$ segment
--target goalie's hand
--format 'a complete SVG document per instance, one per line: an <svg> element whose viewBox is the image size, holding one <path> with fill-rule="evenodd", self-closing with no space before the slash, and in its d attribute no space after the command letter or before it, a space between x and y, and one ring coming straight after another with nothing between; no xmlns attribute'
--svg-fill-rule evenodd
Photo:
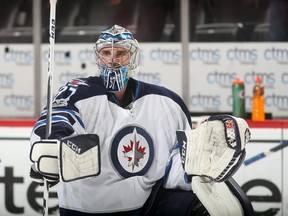
<svg viewBox="0 0 288 216"><path fill-rule="evenodd" d="M222 182L229 178L236 172L243 162L245 155L245 146L250 138L250 131L248 125L244 119L235 117L228 115L217 115L209 118L195 129L188 131L177 131L177 136L181 151L182 163L185 171L190 179L194 176L200 176L207 179L207 181L211 181Z"/></svg>
<svg viewBox="0 0 288 216"><path fill-rule="evenodd" d="M30 176L32 180L42 185L44 184L44 180L48 180L47 181L50 187L54 186L55 185L59 182L58 153L58 146L60 142L61 141L55 140L41 140L43 141L36 142L32 145L30 153L30 159L33 163L30 170Z"/></svg>
<svg viewBox="0 0 288 216"><path fill-rule="evenodd" d="M49 187L52 187L56 185L59 181L59 174L56 178L48 176L45 176L39 173L36 169L35 164L32 164L31 166L29 175L32 180L37 183L41 185L39 186L43 186L44 184L44 179L47 180Z"/></svg>

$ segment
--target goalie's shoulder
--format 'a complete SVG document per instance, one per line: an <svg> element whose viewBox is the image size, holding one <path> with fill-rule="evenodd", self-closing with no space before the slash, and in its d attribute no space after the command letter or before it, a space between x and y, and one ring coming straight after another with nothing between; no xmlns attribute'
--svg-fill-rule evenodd
<svg viewBox="0 0 288 216"><path fill-rule="evenodd" d="M105 87L104 89L103 83L100 77L92 76L85 78L76 78L69 82L67 85L69 87L76 89L76 92L79 94L85 95L87 97L91 96L100 95L106 94Z"/></svg>
<svg viewBox="0 0 288 216"><path fill-rule="evenodd" d="M139 91L139 97L140 97L152 94L166 97L171 99L175 102L179 104L182 104L183 102L181 98L178 94L167 88L163 86L153 84L144 82L142 81L138 81Z"/></svg>
<svg viewBox="0 0 288 216"><path fill-rule="evenodd" d="M103 83L100 77L94 76L90 76L86 78L76 78L67 83L68 86L80 87L84 87L85 89L85 87L89 88L90 87L94 87L96 86L103 87Z"/></svg>
<svg viewBox="0 0 288 216"><path fill-rule="evenodd" d="M139 93L138 98L144 97L148 95L154 95L164 98L164 102L165 100L167 105L166 107L172 107L171 104L171 100L173 101L175 105L180 107L180 108L186 116L188 120L190 125L192 124L191 121L190 113L186 105L180 96L175 92L163 86L161 86L153 84L140 81L136 81L138 82L138 91Z"/></svg>

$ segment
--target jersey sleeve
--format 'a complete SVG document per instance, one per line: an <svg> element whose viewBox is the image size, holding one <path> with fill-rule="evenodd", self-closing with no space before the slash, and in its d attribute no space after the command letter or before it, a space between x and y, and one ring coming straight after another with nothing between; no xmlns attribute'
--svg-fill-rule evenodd
<svg viewBox="0 0 288 216"><path fill-rule="evenodd" d="M166 173L164 179L164 187L168 189L172 189L179 188L187 191L192 189L191 185L192 184L188 181L187 176L182 166L180 154L179 149L179 147L177 143L171 154L169 160L168 164L166 168Z"/></svg>
<svg viewBox="0 0 288 216"><path fill-rule="evenodd" d="M174 101L177 106L169 106L169 116L171 116L169 124L171 125L171 133L173 133L173 140L170 141L173 142L173 147L170 155L168 161L164 178L164 187L168 189L172 189L179 188L185 190L191 190L191 183L187 180L187 176L182 165L180 150L177 140L176 133L177 130L191 130L192 128L191 117L187 107L183 101L180 97L175 97Z"/></svg>
<svg viewBox="0 0 288 216"><path fill-rule="evenodd" d="M82 86L74 80L71 82L60 88L57 94L54 98L52 104L51 130L51 135L47 138L54 139L58 139L75 134L85 133L85 126L82 120L78 109L75 104L82 99L81 88ZM46 118L47 116L47 112L46 107L42 112L40 117L34 126L32 131L31 138L31 143L41 139L46 138L46 128L47 122Z"/></svg>

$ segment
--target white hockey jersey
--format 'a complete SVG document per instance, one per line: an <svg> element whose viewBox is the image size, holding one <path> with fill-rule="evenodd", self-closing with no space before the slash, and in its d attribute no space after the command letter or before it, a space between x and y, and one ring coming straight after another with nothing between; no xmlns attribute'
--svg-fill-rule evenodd
<svg viewBox="0 0 288 216"><path fill-rule="evenodd" d="M185 177L177 144L176 131L191 129L191 119L188 110L180 97L168 89L129 78L127 98L131 99L125 104L117 104L113 94L107 92L100 77L90 77L81 79L76 79L65 86L61 87L53 102L52 130L51 137L56 138L72 135L87 133L93 133L98 135L100 139L101 163L101 172L99 176L66 183L60 183L58 193L59 205L63 208L90 213L101 213L126 211L141 208L147 199L155 182L161 178L165 178L165 188L181 188L185 190L191 190L190 184L185 182ZM46 111L44 111L34 127L31 137L31 143L43 138L45 133Z"/></svg>

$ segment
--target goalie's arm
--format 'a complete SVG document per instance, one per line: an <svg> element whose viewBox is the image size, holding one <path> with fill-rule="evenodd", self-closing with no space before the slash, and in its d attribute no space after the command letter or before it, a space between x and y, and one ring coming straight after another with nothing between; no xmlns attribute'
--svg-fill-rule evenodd
<svg viewBox="0 0 288 216"><path fill-rule="evenodd" d="M173 150L169 158L164 177L164 188L169 189L181 188L183 190L187 190L185 191L191 190L191 185L183 168L182 167L181 163L181 159L179 156L179 145L177 144Z"/></svg>
<svg viewBox="0 0 288 216"><path fill-rule="evenodd" d="M49 138L50 139L57 139L59 140L65 137L71 136L71 135L75 133L75 129L77 133L83 133L83 129L78 131L76 125L76 121L72 118L74 114L70 113L72 112L66 113L64 109L62 112L57 112L56 110L52 110L54 111L54 115L52 117L52 125L51 132ZM46 124L47 126L46 115L44 111L41 117L34 126L32 135L31 139L34 140L36 136L42 138L40 139L45 139Z"/></svg>
<svg viewBox="0 0 288 216"><path fill-rule="evenodd" d="M51 122L51 131L49 139L56 139L60 140L62 138L78 134L85 134L85 125L81 116L80 116L78 107L75 105L82 97L78 88L73 85L71 85L68 82L67 85L60 87L59 91L53 100L53 104ZM47 110L44 110L41 115L34 127L32 132L33 132L31 137L32 145L36 140L47 138L46 135L47 120L46 118L47 114Z"/></svg>

